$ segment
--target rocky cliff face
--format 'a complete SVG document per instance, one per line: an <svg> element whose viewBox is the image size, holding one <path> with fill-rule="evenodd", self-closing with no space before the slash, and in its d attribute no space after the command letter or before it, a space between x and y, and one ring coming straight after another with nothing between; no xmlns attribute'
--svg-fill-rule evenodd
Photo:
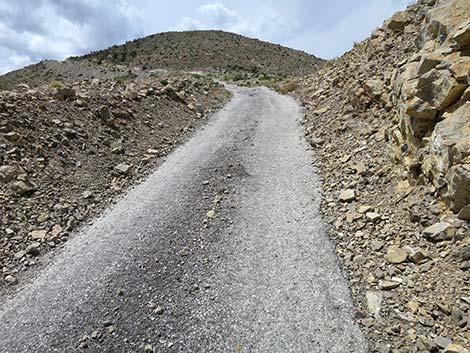
<svg viewBox="0 0 470 353"><path fill-rule="evenodd" d="M307 109L304 123L308 141L318 151L315 163L324 177L323 209L332 226L331 233L337 244L337 251L350 276L353 294L359 309L358 319L371 339L371 351L378 352L465 352L469 345L470 307L468 270L470 266L470 234L469 229L470 205L470 2L466 0L421 0L389 19L366 40L356 44L352 50L336 60L328 62L321 71L300 81L298 91Z"/></svg>
<svg viewBox="0 0 470 353"><path fill-rule="evenodd" d="M470 66L470 4L464 0L453 0L441 3L428 11L419 29L419 51L392 71L390 95L394 106L393 112L396 123L395 128L389 132L395 144L395 157L404 163L412 177L409 181L420 183L428 181L432 183L453 211L457 213L470 203L470 102L469 76Z"/></svg>

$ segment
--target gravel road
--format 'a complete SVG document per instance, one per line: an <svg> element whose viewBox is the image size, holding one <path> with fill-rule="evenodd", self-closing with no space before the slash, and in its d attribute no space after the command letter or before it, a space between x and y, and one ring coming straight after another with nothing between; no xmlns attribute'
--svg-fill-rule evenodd
<svg viewBox="0 0 470 353"><path fill-rule="evenodd" d="M353 319L353 310L347 284L340 270L318 209L320 202L320 183L311 165L311 152L303 139L300 108L294 100L263 88L234 88L233 100L189 141L178 149L144 182L129 191L127 195L68 243L38 275L36 279L0 302L0 352L187 352L344 353L367 352L366 343Z"/></svg>

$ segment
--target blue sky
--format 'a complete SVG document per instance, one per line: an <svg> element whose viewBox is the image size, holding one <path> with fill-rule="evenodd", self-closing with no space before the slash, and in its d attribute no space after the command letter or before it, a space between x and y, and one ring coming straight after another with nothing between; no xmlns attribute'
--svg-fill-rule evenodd
<svg viewBox="0 0 470 353"><path fill-rule="evenodd" d="M213 0L72 0L0 0L0 74L45 59L63 59L69 56L82 54L146 35L169 30L216 29L234 32L302 50L327 59L340 55L351 48L354 42L364 39L387 18L397 11L405 9L411 0L241 0L235 1Z"/></svg>

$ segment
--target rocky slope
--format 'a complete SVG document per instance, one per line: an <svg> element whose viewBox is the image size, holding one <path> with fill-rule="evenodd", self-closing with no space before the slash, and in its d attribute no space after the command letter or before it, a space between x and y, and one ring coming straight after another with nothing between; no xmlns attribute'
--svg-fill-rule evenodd
<svg viewBox="0 0 470 353"><path fill-rule="evenodd" d="M470 3L466 0L421 0L388 20L366 40L338 59L328 63L319 73L302 80L298 91L308 110L305 120L306 135L313 147L318 150L316 163L324 178L323 210L331 225L331 234L336 242L337 251L349 276L354 298L358 307L358 319L369 336L372 352L467 352L470 345L470 234L469 230L470 208L470 55Z"/></svg>
<svg viewBox="0 0 470 353"><path fill-rule="evenodd" d="M169 32L152 35L80 57L71 58L62 62L52 61L46 61L0 76L0 88L11 88L18 83L26 83L32 86L48 84L55 79L66 83L78 80L96 78L127 77L131 75L140 75L150 70L221 71L232 72L236 75L256 74L262 77L269 76L283 77L292 76L302 76L317 70L325 61L301 51L223 31L192 31L188 32Z"/></svg>
<svg viewBox="0 0 470 353"><path fill-rule="evenodd" d="M223 87L209 79L187 74L175 74L164 79L153 77L137 79L123 83L112 80L85 80L68 87L31 89L25 85L20 85L13 90L0 92L0 270L0 287L17 284L19 272L40 262L43 254L65 242L72 232L108 205L129 186L140 179L195 128L200 125L211 112L226 101L228 94Z"/></svg>

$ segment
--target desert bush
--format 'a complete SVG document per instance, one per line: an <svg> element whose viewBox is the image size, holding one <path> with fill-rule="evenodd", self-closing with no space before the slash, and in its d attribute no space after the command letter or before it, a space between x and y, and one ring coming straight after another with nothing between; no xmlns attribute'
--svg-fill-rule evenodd
<svg viewBox="0 0 470 353"><path fill-rule="evenodd" d="M52 88L62 88L64 86L62 82L57 80L54 80L48 85Z"/></svg>
<svg viewBox="0 0 470 353"><path fill-rule="evenodd" d="M298 82L294 81L289 81L285 83L278 86L279 87L278 90L280 93L285 94L289 93L295 90L298 86Z"/></svg>

